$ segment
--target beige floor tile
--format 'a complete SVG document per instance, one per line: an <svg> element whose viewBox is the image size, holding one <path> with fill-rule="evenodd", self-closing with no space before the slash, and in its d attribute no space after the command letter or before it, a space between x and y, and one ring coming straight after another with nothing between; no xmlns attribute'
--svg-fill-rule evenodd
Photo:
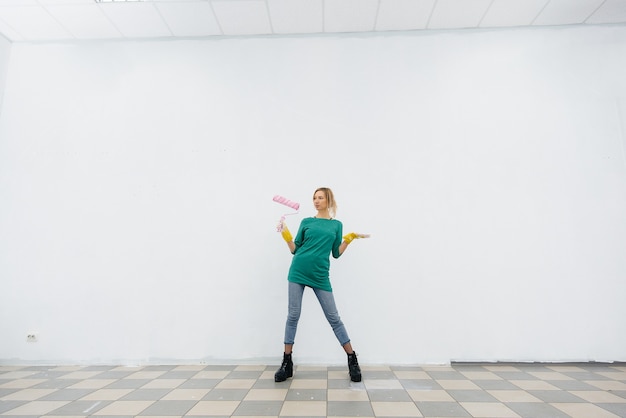
<svg viewBox="0 0 626 418"><path fill-rule="evenodd" d="M442 371L455 371L457 370L448 365L433 365L429 366L425 366L421 368L425 371L441 372Z"/></svg>
<svg viewBox="0 0 626 418"><path fill-rule="evenodd" d="M435 380L442 388L449 390L480 390L480 387L471 381L458 379L459 380L450 379L452 380Z"/></svg>
<svg viewBox="0 0 626 418"><path fill-rule="evenodd" d="M201 371L207 366L199 365L181 365L176 367L172 370L177 371Z"/></svg>
<svg viewBox="0 0 626 418"><path fill-rule="evenodd" d="M595 405L591 404L579 403L552 403L551 405L569 415L573 418L619 418L619 416L612 413Z"/></svg>
<svg viewBox="0 0 626 418"><path fill-rule="evenodd" d="M70 402L68 401L33 401L11 410L5 412L1 415L9 415L13 416L18 415L32 415L41 416L45 415L50 412L62 407Z"/></svg>
<svg viewBox="0 0 626 418"><path fill-rule="evenodd" d="M19 371L13 371L0 375L1 379L0 381L5 380L13 380L24 379L37 373L38 372L30 371L21 371L17 370Z"/></svg>
<svg viewBox="0 0 626 418"><path fill-rule="evenodd" d="M349 375L347 370L343 371L328 370L328 379L346 379Z"/></svg>
<svg viewBox="0 0 626 418"><path fill-rule="evenodd" d="M304 416L308 417L315 416L326 416L327 407L327 403L324 401L285 401L281 410L280 415L283 416Z"/></svg>
<svg viewBox="0 0 626 418"><path fill-rule="evenodd" d="M407 390L407 392L412 399L416 402L456 402L456 400L449 395L445 390Z"/></svg>
<svg viewBox="0 0 626 418"><path fill-rule="evenodd" d="M626 383L615 380L602 380L600 381L584 381L588 384L596 387L603 390L612 391L626 391Z"/></svg>
<svg viewBox="0 0 626 418"><path fill-rule="evenodd" d="M369 401L369 397L367 391L363 390L343 389L329 389L327 393L327 397L328 401Z"/></svg>
<svg viewBox="0 0 626 418"><path fill-rule="evenodd" d="M372 408L376 416L393 417L421 417L423 416L417 407L413 402L371 402Z"/></svg>
<svg viewBox="0 0 626 418"><path fill-rule="evenodd" d="M553 366L548 366L548 368L557 372L565 373L568 372L583 372L587 371L582 368L576 366L562 365L551 365Z"/></svg>
<svg viewBox="0 0 626 418"><path fill-rule="evenodd" d="M592 403L626 403L626 399L608 392L604 391L568 391L572 394Z"/></svg>
<svg viewBox="0 0 626 418"><path fill-rule="evenodd" d="M5 401L31 401L39 399L56 391L58 389L24 389L17 392L12 393L1 398L0 400Z"/></svg>
<svg viewBox="0 0 626 418"><path fill-rule="evenodd" d="M461 375L462 374L467 378L473 380L503 380L501 377L492 372L476 371L461 371Z"/></svg>
<svg viewBox="0 0 626 418"><path fill-rule="evenodd" d="M564 374L557 372L535 372L531 371L527 373L539 379L544 380L562 381L567 380L574 380L574 379Z"/></svg>
<svg viewBox="0 0 626 418"><path fill-rule="evenodd" d="M210 389L175 389L165 395L162 399L165 400L194 400L198 401L202 399L206 394L210 392Z"/></svg>
<svg viewBox="0 0 626 418"><path fill-rule="evenodd" d="M91 400L95 401L102 400L109 400L114 401L119 399L133 391L133 389L100 389L81 398L81 400Z"/></svg>
<svg viewBox="0 0 626 418"><path fill-rule="evenodd" d="M160 377L162 375L166 373L165 371L138 371L130 375L125 377L124 379L156 379Z"/></svg>
<svg viewBox="0 0 626 418"><path fill-rule="evenodd" d="M391 371L390 367L386 365L369 365L365 364L367 365L360 365L362 371ZM347 369L347 365L346 363L346 367Z"/></svg>
<svg viewBox="0 0 626 418"><path fill-rule="evenodd" d="M368 390L385 389L403 389L402 385L398 380L392 379L371 379L363 381L365 386Z"/></svg>
<svg viewBox="0 0 626 418"><path fill-rule="evenodd" d="M460 405L470 413L472 417L479 418L519 418L519 415L505 405L493 402L461 402Z"/></svg>
<svg viewBox="0 0 626 418"><path fill-rule="evenodd" d="M327 379L293 379L290 388L293 389L327 389Z"/></svg>
<svg viewBox="0 0 626 418"><path fill-rule="evenodd" d="M229 416L233 413L240 403L240 401L200 401L189 411L186 414L186 416Z"/></svg>
<svg viewBox="0 0 626 418"><path fill-rule="evenodd" d="M59 377L59 379L80 380L85 380L95 376L102 373L99 371L76 371L64 375Z"/></svg>
<svg viewBox="0 0 626 418"><path fill-rule="evenodd" d="M237 371L264 371L266 368L266 366L256 365L238 365L240 366L236 366L234 370Z"/></svg>
<svg viewBox="0 0 626 418"><path fill-rule="evenodd" d="M529 393L523 390L488 390L487 392L493 396L501 402L542 402L542 401Z"/></svg>
<svg viewBox="0 0 626 418"><path fill-rule="evenodd" d="M143 386L142 385L142 389L172 389L176 388L182 384L187 380L185 379L156 379L150 381Z"/></svg>
<svg viewBox="0 0 626 418"><path fill-rule="evenodd" d="M193 376L193 379L222 379L226 377L230 372L231 371L202 371Z"/></svg>
<svg viewBox="0 0 626 418"><path fill-rule="evenodd" d="M224 379L217 384L215 388L222 389L250 389L255 383L257 379Z"/></svg>
<svg viewBox="0 0 626 418"><path fill-rule="evenodd" d="M424 371L394 371L395 376L399 379L417 379L428 380L432 378Z"/></svg>
<svg viewBox="0 0 626 418"><path fill-rule="evenodd" d="M250 389L244 400L247 401L284 401L288 393L288 389Z"/></svg>
<svg viewBox="0 0 626 418"><path fill-rule="evenodd" d="M547 382L538 380L510 380L511 383L519 387L524 390L560 390L559 388Z"/></svg>
<svg viewBox="0 0 626 418"><path fill-rule="evenodd" d="M517 372L521 370L517 367L508 365L488 365L484 366L485 369L494 372Z"/></svg>
<svg viewBox="0 0 626 418"><path fill-rule="evenodd" d="M154 401L116 401L93 413L93 415L105 415L109 416L122 415L138 415L144 410L154 403Z"/></svg>
<svg viewBox="0 0 626 418"><path fill-rule="evenodd" d="M327 367L325 366L305 365L297 365L295 369L297 371L327 371Z"/></svg>
<svg viewBox="0 0 626 418"><path fill-rule="evenodd" d="M69 386L69 388L74 389L99 389L109 385L117 381L114 379L88 379L76 383L76 384Z"/></svg>
<svg viewBox="0 0 626 418"><path fill-rule="evenodd" d="M7 382L0 384L0 388L7 389L22 389L29 388L33 386L37 385L46 381L46 379L19 379L15 380L11 380Z"/></svg>
<svg viewBox="0 0 626 418"><path fill-rule="evenodd" d="M275 371L276 370L270 370L272 371L267 371L263 372L259 378L260 379L274 379Z"/></svg>
<svg viewBox="0 0 626 418"><path fill-rule="evenodd" d="M595 372L598 374L604 376L613 380L619 380L626 381L626 372L622 372L615 370L614 371L600 372Z"/></svg>
<svg viewBox="0 0 626 418"><path fill-rule="evenodd" d="M51 368L50 367L50 371L59 372L70 372L79 371L85 367L82 366L59 366Z"/></svg>

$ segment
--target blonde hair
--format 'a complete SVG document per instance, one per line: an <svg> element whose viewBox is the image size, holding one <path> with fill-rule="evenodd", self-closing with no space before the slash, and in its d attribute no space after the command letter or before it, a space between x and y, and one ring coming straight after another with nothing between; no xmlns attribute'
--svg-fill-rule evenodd
<svg viewBox="0 0 626 418"><path fill-rule="evenodd" d="M334 196L334 195L331 189L326 187L320 187L315 190L314 195L319 191L320 191L324 193L328 204L328 208L330 216L333 218L336 216L337 206Z"/></svg>

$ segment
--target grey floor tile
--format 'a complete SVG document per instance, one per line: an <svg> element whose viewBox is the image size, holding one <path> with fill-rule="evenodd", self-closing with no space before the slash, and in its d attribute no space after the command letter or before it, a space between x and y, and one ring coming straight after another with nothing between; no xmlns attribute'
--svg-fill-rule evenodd
<svg viewBox="0 0 626 418"><path fill-rule="evenodd" d="M81 380L73 379L52 379L40 383L32 387L35 389L59 389L68 387L76 384L81 382Z"/></svg>
<svg viewBox="0 0 626 418"><path fill-rule="evenodd" d="M142 368L141 367L141 371L168 371L172 370L178 366L172 365L150 365Z"/></svg>
<svg viewBox="0 0 626 418"><path fill-rule="evenodd" d="M373 417L374 413L370 402L364 401L329 401L327 404L327 416L350 416L369 417Z"/></svg>
<svg viewBox="0 0 626 418"><path fill-rule="evenodd" d="M626 403L598 403L596 405L602 408L615 414L620 417L626 417Z"/></svg>
<svg viewBox="0 0 626 418"><path fill-rule="evenodd" d="M213 388L222 381L218 379L190 379L178 386L178 389L209 389Z"/></svg>
<svg viewBox="0 0 626 418"><path fill-rule="evenodd" d="M493 373L502 378L506 380L539 380L534 376L529 374L522 371L493 371Z"/></svg>
<svg viewBox="0 0 626 418"><path fill-rule="evenodd" d="M213 389L203 397L204 401L210 400L215 401L240 401L244 399L248 392L248 389Z"/></svg>
<svg viewBox="0 0 626 418"><path fill-rule="evenodd" d="M106 386L106 389L137 389L147 384L153 380L147 379L119 379Z"/></svg>
<svg viewBox="0 0 626 418"><path fill-rule="evenodd" d="M111 370L109 371L105 371L99 374L97 378L100 379L122 379L136 372L137 371L127 371L115 370Z"/></svg>
<svg viewBox="0 0 626 418"><path fill-rule="evenodd" d="M199 371L169 371L159 376L159 379L189 379L196 375Z"/></svg>
<svg viewBox="0 0 626 418"><path fill-rule="evenodd" d="M393 371L389 370L389 371L362 370L362 374L363 380L371 380L384 379L386 380L391 379L395 379L397 378ZM345 371L347 379L349 376L347 366L341 370Z"/></svg>
<svg viewBox="0 0 626 418"><path fill-rule="evenodd" d="M143 416L183 416L197 403L196 401L176 400L159 400L152 404L139 414Z"/></svg>
<svg viewBox="0 0 626 418"><path fill-rule="evenodd" d="M277 416L279 415L283 405L283 401L242 401L239 405L235 411L234 410L233 416Z"/></svg>
<svg viewBox="0 0 626 418"><path fill-rule="evenodd" d="M272 379L258 379L253 386L254 389L289 389L290 385L291 385L292 379L288 379L287 381L281 382L276 382Z"/></svg>
<svg viewBox="0 0 626 418"><path fill-rule="evenodd" d="M137 389L120 398L121 401L155 401L160 399L172 390L170 389Z"/></svg>
<svg viewBox="0 0 626 418"><path fill-rule="evenodd" d="M574 395L567 391L559 390L546 390L542 391L531 390L526 391L544 402L549 403L569 403L586 402L579 397Z"/></svg>
<svg viewBox="0 0 626 418"><path fill-rule="evenodd" d="M600 374L595 373L588 371L584 371L586 372L560 372L563 374L567 376L580 381L589 380L611 380L611 379L607 377Z"/></svg>
<svg viewBox="0 0 626 418"><path fill-rule="evenodd" d="M458 402L499 402L497 399L487 392L482 390L447 390L448 394L454 398Z"/></svg>
<svg viewBox="0 0 626 418"><path fill-rule="evenodd" d="M523 418L570 418L569 415L546 403L506 403L506 406Z"/></svg>
<svg viewBox="0 0 626 418"><path fill-rule="evenodd" d="M326 401L327 397L327 390L323 389L289 389L285 400L292 401L309 401L313 400L318 401Z"/></svg>
<svg viewBox="0 0 626 418"><path fill-rule="evenodd" d="M387 390L379 389L374 390L369 390L368 393L370 401L375 402L379 402L412 401L412 399L405 390L401 390L391 389Z"/></svg>
<svg viewBox="0 0 626 418"><path fill-rule="evenodd" d="M455 402L417 402L416 404L418 408L424 417L472 417L462 406Z"/></svg>
<svg viewBox="0 0 626 418"><path fill-rule="evenodd" d="M580 381L574 380L558 380L556 381L548 381L548 383L560 389L565 390L576 390L589 391L600 390L596 387Z"/></svg>
<svg viewBox="0 0 626 418"><path fill-rule="evenodd" d="M479 387L484 390L519 390L519 387L506 380L474 380L473 382Z"/></svg>
<svg viewBox="0 0 626 418"><path fill-rule="evenodd" d="M303 370L305 371L296 370L294 373L294 377L296 374L298 379L327 379L328 375L327 371L317 371Z"/></svg>
<svg viewBox="0 0 626 418"><path fill-rule="evenodd" d="M46 414L48 416L87 416L93 414L106 406L112 402L110 401L82 401L78 400L67 404L57 409Z"/></svg>
<svg viewBox="0 0 626 418"><path fill-rule="evenodd" d="M80 399L94 391L94 389L61 389L54 392L39 399L39 400L44 401L75 401Z"/></svg>
<svg viewBox="0 0 626 418"><path fill-rule="evenodd" d="M401 379L400 382L404 389L409 390L409 389L414 390L442 390L441 386L434 380L420 379Z"/></svg>
<svg viewBox="0 0 626 418"><path fill-rule="evenodd" d="M0 401L0 414L2 414L16 408L26 404L29 403L26 401Z"/></svg>
<svg viewBox="0 0 626 418"><path fill-rule="evenodd" d="M611 391L611 393L617 396L619 396L626 399L626 391Z"/></svg>
<svg viewBox="0 0 626 418"><path fill-rule="evenodd" d="M263 373L263 371L232 371L227 375L226 379L258 379Z"/></svg>
<svg viewBox="0 0 626 418"><path fill-rule="evenodd" d="M461 380L459 379L465 380L467 379L464 375L457 371L427 371L427 373L430 377L434 379L445 380Z"/></svg>

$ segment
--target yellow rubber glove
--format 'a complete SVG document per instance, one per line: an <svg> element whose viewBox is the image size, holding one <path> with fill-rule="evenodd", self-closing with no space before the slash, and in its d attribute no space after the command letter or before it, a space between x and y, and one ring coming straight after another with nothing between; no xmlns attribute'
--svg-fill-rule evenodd
<svg viewBox="0 0 626 418"><path fill-rule="evenodd" d="M348 244L349 244L355 239L359 238L359 237L356 233L352 232L343 237L344 241Z"/></svg>
<svg viewBox="0 0 626 418"><path fill-rule="evenodd" d="M353 232L350 233L342 237L347 244L349 244L355 239L364 238L368 238L371 236L368 234L361 234Z"/></svg>
<svg viewBox="0 0 626 418"><path fill-rule="evenodd" d="M293 239L292 235L286 225L287 224L283 224L282 227L281 234L286 243L293 241Z"/></svg>

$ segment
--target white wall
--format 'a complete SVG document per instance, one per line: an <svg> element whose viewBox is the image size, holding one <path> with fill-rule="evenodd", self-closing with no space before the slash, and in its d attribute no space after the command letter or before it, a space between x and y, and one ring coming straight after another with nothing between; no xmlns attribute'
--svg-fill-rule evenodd
<svg viewBox="0 0 626 418"><path fill-rule="evenodd" d="M286 311L286 276L291 256L274 227L286 208L271 201L275 193L303 203L300 213L287 219L294 233L301 218L314 214L309 201L316 186L333 187L346 231L370 232L373 238L355 242L342 258L332 261L331 275L340 311L363 363L441 363L457 360L626 361L626 303L626 168L624 137L626 122L626 26L576 28L414 33L155 42L122 42L75 44L14 44L0 127L0 358L3 363L278 362ZM345 358L311 293L307 293L295 349L299 363L343 363ZM28 333L37 333L38 342L26 343Z"/></svg>
<svg viewBox="0 0 626 418"><path fill-rule="evenodd" d="M11 47L11 43L7 39L0 35L0 114L2 110L2 103L4 94L7 72L10 56Z"/></svg>

